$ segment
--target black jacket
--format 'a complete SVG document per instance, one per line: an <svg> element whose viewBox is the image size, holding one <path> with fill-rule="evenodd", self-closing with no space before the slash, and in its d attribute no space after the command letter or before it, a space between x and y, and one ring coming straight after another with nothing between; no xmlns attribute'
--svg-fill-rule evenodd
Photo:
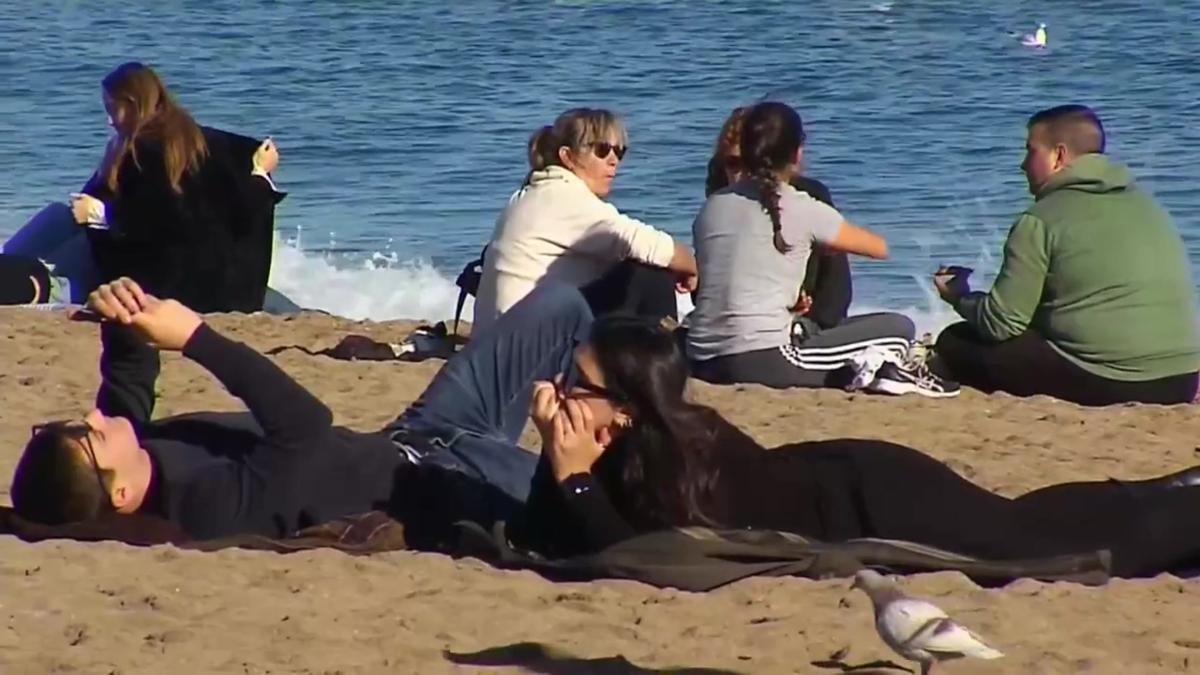
<svg viewBox="0 0 1200 675"><path fill-rule="evenodd" d="M257 534L275 537L290 535L301 528L372 510L390 511L411 466L388 438L381 433L362 433L332 426L332 415L325 405L261 354L202 325L184 347L184 354L211 372L230 392L245 403L251 414L203 413L152 421L139 418L137 409L126 412L138 428L138 439L152 458L153 472L150 494L140 511L168 518L196 540L238 534Z"/></svg>
<svg viewBox="0 0 1200 675"><path fill-rule="evenodd" d="M260 141L210 128L202 128L210 152L197 171L186 173L181 182L181 194L170 189L160 146L151 141L137 143L137 162L129 155L121 165L117 193L110 192L100 176L93 176L84 191L106 202L109 230L87 230L99 270L105 281L128 275L158 297L175 298L199 312L228 311L256 311L262 308L271 262L275 204L282 198L265 179L251 175L253 155Z"/></svg>

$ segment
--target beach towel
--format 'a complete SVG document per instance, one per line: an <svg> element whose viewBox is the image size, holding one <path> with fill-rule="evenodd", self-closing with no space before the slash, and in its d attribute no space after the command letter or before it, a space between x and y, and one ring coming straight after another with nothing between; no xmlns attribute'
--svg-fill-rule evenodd
<svg viewBox="0 0 1200 675"><path fill-rule="evenodd" d="M760 530L718 530L698 527L673 529L641 535L614 545L598 553L551 561L510 546L501 523L490 532L473 523L457 523L454 533L438 550L456 557L475 557L503 569L530 569L553 581L587 581L599 579L623 579L695 592L711 590L753 576L800 576L815 579L848 577L866 566L901 573L960 571L981 585L993 586L1024 577L1098 585L1109 579L1110 557L1106 550L1040 559L988 561L909 542L866 538L831 544L788 533ZM357 555L407 549L403 525L380 511L360 514L303 530L290 537L275 539L252 534L204 541L189 540L177 527L157 517L112 515L91 522L47 527L25 521L8 509L0 509L0 531L31 542L52 539L88 541L114 540L136 545L172 544L180 548L205 551L238 548L285 553L326 547Z"/></svg>
<svg viewBox="0 0 1200 675"><path fill-rule="evenodd" d="M259 535L238 535L208 540L195 540L185 534L178 526L160 517L136 514L128 515L110 513L90 521L58 525L44 525L25 520L8 507L0 507L0 534L9 534L27 542L35 542L60 539L88 542L115 541L137 546L172 545L185 549L212 551L229 548L272 551L282 553L330 547L351 554L364 554L407 549L403 525L382 512L374 511L346 517L301 530L292 536L278 539Z"/></svg>

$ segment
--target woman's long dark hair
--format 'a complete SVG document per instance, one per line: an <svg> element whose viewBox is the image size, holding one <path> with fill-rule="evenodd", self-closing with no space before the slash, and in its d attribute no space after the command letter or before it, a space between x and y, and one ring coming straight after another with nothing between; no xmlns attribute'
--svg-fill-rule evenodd
<svg viewBox="0 0 1200 675"><path fill-rule="evenodd" d="M769 216L774 230L774 246L780 253L785 253L792 248L782 237L779 183L788 179L783 174L786 169L795 162L797 152L804 142L804 134L802 121L798 113L787 104L776 102L761 102L751 108L743 123L740 145L741 159L746 172L755 183L760 204Z"/></svg>
<svg viewBox="0 0 1200 675"><path fill-rule="evenodd" d="M628 519L645 528L694 524L714 524L713 514L706 512L717 478L712 410L690 403L683 397L689 370L675 335L659 325L640 318L616 315L600 318L593 326L590 343L604 376L605 385L632 410L633 424L610 445L594 469L607 489L615 491L620 510Z"/></svg>
<svg viewBox="0 0 1200 675"><path fill-rule="evenodd" d="M741 173L744 169L740 154L742 127L750 107L739 107L734 109L723 125L707 168L705 195L707 197L729 185L729 172Z"/></svg>

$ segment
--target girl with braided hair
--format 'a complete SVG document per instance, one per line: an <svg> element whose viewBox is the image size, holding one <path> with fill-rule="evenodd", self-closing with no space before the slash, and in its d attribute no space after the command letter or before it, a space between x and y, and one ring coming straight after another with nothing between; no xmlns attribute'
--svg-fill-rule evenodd
<svg viewBox="0 0 1200 675"><path fill-rule="evenodd" d="M885 239L847 221L834 207L792 186L801 164L805 134L799 114L785 103L761 102L743 113L736 164L724 163L732 183L713 192L693 224L694 243L701 272L694 312L688 317L687 351L697 377L715 383L758 383L777 388L843 386L853 379L849 361L873 347L906 356L916 329L910 319L894 312L850 317L828 328L794 317L813 246L882 260L889 254ZM957 385L939 380L923 367L906 368L890 361L879 368L874 386L890 393L919 393L933 397L957 394ZM722 138L732 135L723 129Z"/></svg>

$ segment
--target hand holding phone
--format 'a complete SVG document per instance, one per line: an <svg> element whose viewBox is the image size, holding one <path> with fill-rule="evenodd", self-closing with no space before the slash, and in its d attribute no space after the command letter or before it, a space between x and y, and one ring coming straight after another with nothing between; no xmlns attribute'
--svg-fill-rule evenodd
<svg viewBox="0 0 1200 675"><path fill-rule="evenodd" d="M969 267L954 265L942 265L934 274L935 277L968 277L973 273L973 269Z"/></svg>
<svg viewBox="0 0 1200 675"><path fill-rule="evenodd" d="M968 278L973 271L972 268L954 265L948 266L943 265L933 274L935 287L941 297L948 302L954 302L960 297L970 292Z"/></svg>

